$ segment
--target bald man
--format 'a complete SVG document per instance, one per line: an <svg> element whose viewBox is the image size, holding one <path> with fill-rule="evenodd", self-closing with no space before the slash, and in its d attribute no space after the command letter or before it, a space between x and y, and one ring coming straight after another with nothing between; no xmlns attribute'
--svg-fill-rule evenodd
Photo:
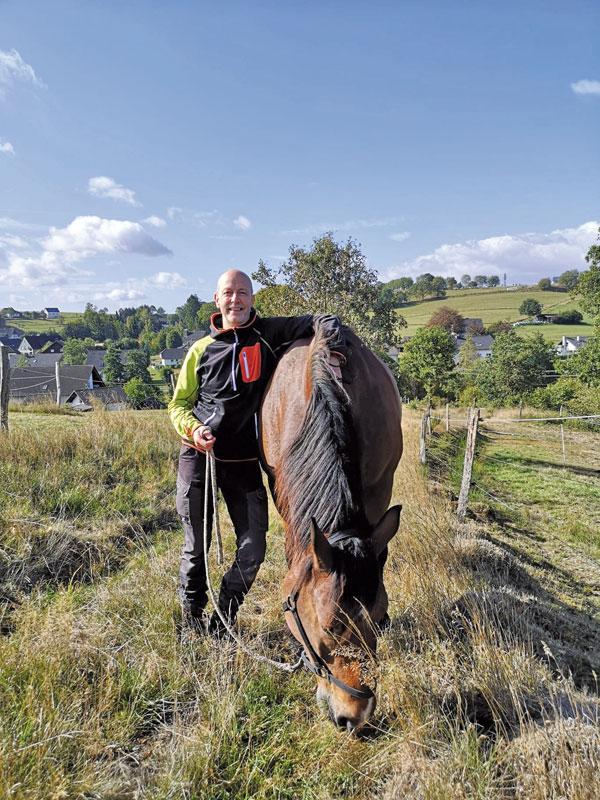
<svg viewBox="0 0 600 800"><path fill-rule="evenodd" d="M293 341L313 335L315 316L260 318L253 307L254 297L250 277L240 270L229 270L220 276L214 296L217 312L212 315L210 335L194 343L186 355L168 411L172 422L182 439L177 482L177 507L184 529L184 543L181 560L179 594L184 625L198 632L204 632L204 611L207 601L203 540L203 520L206 452L213 451L216 461L217 481L235 529L237 547L234 561L222 580L218 602L220 609L232 623L264 559L268 524L267 497L260 472L257 433L257 414L264 391L281 355ZM321 323L329 328L333 366L345 360L344 336L337 317L321 316ZM214 611L208 622L208 631L217 636L223 636L223 625ZM209 498L210 520L212 526L212 498Z"/></svg>

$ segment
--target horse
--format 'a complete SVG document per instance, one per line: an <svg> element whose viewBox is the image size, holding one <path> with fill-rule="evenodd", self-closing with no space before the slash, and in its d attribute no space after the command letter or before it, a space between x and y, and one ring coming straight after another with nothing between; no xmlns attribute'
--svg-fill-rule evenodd
<svg viewBox="0 0 600 800"><path fill-rule="evenodd" d="M317 702L327 706L333 723L352 732L362 728L374 712L376 683L373 672L379 626L387 617L388 599L382 579L388 544L399 528L401 506L388 507L391 497L394 473L402 453L401 402L391 371L347 328L348 355L341 381L329 363L328 336L317 321L313 338L292 344L281 359L265 393L259 416L259 436L262 458L277 509L284 522L287 571L282 586L286 624L303 648L303 662L317 677Z"/></svg>

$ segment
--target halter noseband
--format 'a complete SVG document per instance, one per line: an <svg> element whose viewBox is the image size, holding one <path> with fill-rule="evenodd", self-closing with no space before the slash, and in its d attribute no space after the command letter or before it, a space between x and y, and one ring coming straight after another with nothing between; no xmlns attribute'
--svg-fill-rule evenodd
<svg viewBox="0 0 600 800"><path fill-rule="evenodd" d="M316 651L310 641L301 620L297 606L297 600L300 590L298 589L288 597L282 605L283 611L291 613L303 642L304 649L301 655L302 664L310 671L319 677L336 686L357 699L370 699L375 696L373 691L368 688L364 690L353 688L333 675L328 665Z"/></svg>

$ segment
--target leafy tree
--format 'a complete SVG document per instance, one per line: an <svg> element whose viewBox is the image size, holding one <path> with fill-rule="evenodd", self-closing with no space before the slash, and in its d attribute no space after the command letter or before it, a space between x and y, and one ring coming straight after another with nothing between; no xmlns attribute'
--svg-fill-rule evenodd
<svg viewBox="0 0 600 800"><path fill-rule="evenodd" d="M127 358L127 362L125 370L125 376L128 381L136 377L145 383L150 383L151 379L148 371L149 361L149 357L147 351L143 349L129 351Z"/></svg>
<svg viewBox="0 0 600 800"><path fill-rule="evenodd" d="M18 357L16 361L16 366L20 368L29 366L28 365L28 357L21 353Z"/></svg>
<svg viewBox="0 0 600 800"><path fill-rule="evenodd" d="M586 261L590 268L580 276L579 282L573 290L573 294L579 297L582 308L590 314L596 322L600 322L600 244L595 244L590 247L586 255Z"/></svg>
<svg viewBox="0 0 600 800"><path fill-rule="evenodd" d="M513 327L512 323L504 320L495 322L489 324L486 329L488 334L495 336L500 333L505 333L511 331Z"/></svg>
<svg viewBox="0 0 600 800"><path fill-rule="evenodd" d="M62 363L66 365L81 365L86 363L88 348L84 342L78 339L73 338L69 338L64 341Z"/></svg>
<svg viewBox="0 0 600 800"><path fill-rule="evenodd" d="M490 403L509 404L523 398L535 388L549 383L548 374L553 368L553 352L540 333L524 338L519 337L514 330L498 334L492 346L492 357L479 360L476 373L476 381L482 395Z"/></svg>
<svg viewBox="0 0 600 800"><path fill-rule="evenodd" d="M191 294L182 306L177 308L176 311L184 327L191 330L195 329L197 322L197 314L200 309L202 304L197 295L195 294Z"/></svg>
<svg viewBox="0 0 600 800"><path fill-rule="evenodd" d="M457 311L447 306L442 306L431 315L426 327L433 327L438 326L443 328L448 332L457 334L461 333L464 327L464 317Z"/></svg>
<svg viewBox="0 0 600 800"><path fill-rule="evenodd" d="M141 378L136 376L131 378L125 383L123 388L131 404L135 407L139 407L143 405L146 400L158 398L158 392L157 387L148 382L144 382Z"/></svg>
<svg viewBox="0 0 600 800"><path fill-rule="evenodd" d="M487 276L483 275L478 275L474 276L473 281L476 283L477 287L485 287L487 283L488 279Z"/></svg>
<svg viewBox="0 0 600 800"><path fill-rule="evenodd" d="M181 347L182 343L182 338L180 332L175 328L168 328L166 334L166 339L165 343L167 348L174 348Z"/></svg>
<svg viewBox="0 0 600 800"><path fill-rule="evenodd" d="M255 306L257 311L263 316L285 316L297 314L297 310L302 304L302 298L296 291L286 284L273 284L260 289L255 296Z"/></svg>
<svg viewBox="0 0 600 800"><path fill-rule="evenodd" d="M82 322L72 322L64 324L63 334L65 338L82 339L87 337L91 337L91 330L89 326Z"/></svg>
<svg viewBox="0 0 600 800"><path fill-rule="evenodd" d="M542 309L542 305L538 301L533 298L526 298L521 304L519 308L519 313L523 314L529 317L533 317L541 313Z"/></svg>
<svg viewBox="0 0 600 800"><path fill-rule="evenodd" d="M489 287L494 288L500 285L500 277L496 275L489 275L487 281Z"/></svg>
<svg viewBox="0 0 600 800"><path fill-rule="evenodd" d="M420 328L415 335L407 342L399 361L400 376L411 385L416 394L430 397L434 395L446 396L453 392L454 374L454 341L450 333L440 326Z"/></svg>
<svg viewBox="0 0 600 800"><path fill-rule="evenodd" d="M392 287L387 284L381 284L379 291L380 302L392 304L397 309L408 301L408 296L405 290L395 287L397 288Z"/></svg>
<svg viewBox="0 0 600 800"><path fill-rule="evenodd" d="M366 260L355 241L350 239L344 244L336 242L330 232L315 240L309 250L294 245L290 247L288 260L276 272L270 269L261 261L256 272L251 277L267 287L275 285L277 276L283 277L286 286L296 294L298 301L291 311L296 314L307 313L329 313L336 314L356 331L369 346L383 354L389 347L399 343L401 326L405 325L403 318L398 316L393 306L379 297L379 284L376 272L367 267Z"/></svg>
<svg viewBox="0 0 600 800"><path fill-rule="evenodd" d="M581 382L590 387L600 387L600 329L596 328L597 332L589 338L585 345L574 355L567 359L570 372L576 374Z"/></svg>
<svg viewBox="0 0 600 800"><path fill-rule="evenodd" d="M434 277L431 273L425 273L418 276L415 281L411 289L411 295L412 295L422 300L426 297L435 293L433 285Z"/></svg>
<svg viewBox="0 0 600 800"><path fill-rule="evenodd" d="M205 302L207 303L202 303L196 315L196 324L194 327L199 327L202 329L209 329L210 325L210 321L213 313L216 313L217 310L214 302Z"/></svg>
<svg viewBox="0 0 600 800"><path fill-rule="evenodd" d="M116 346L112 346L107 349L104 361L104 377L106 382L110 384L122 384L125 378L125 368L121 360L121 352Z"/></svg>
<svg viewBox="0 0 600 800"><path fill-rule="evenodd" d="M452 290L456 289L458 285L458 281L454 277L450 277L446 279L447 288L448 290Z"/></svg>
<svg viewBox="0 0 600 800"><path fill-rule="evenodd" d="M581 312L575 309L573 309L564 312L557 317L556 322L558 324L580 324L583 320L583 316Z"/></svg>
<svg viewBox="0 0 600 800"><path fill-rule="evenodd" d="M552 289L552 282L548 276L539 280L537 285L538 289L544 291L548 291Z"/></svg>
<svg viewBox="0 0 600 800"><path fill-rule="evenodd" d="M579 272L576 268L572 270L568 270L562 273L559 277L558 281L559 285L563 287L569 291L573 291L576 287L579 280Z"/></svg>
<svg viewBox="0 0 600 800"><path fill-rule="evenodd" d="M447 285L446 281L443 277L437 276L432 279L431 285L432 291L435 297L441 298L446 296L446 291Z"/></svg>
<svg viewBox="0 0 600 800"><path fill-rule="evenodd" d="M471 282L471 276L468 274L463 274L461 277L460 281L463 287L467 287Z"/></svg>
<svg viewBox="0 0 600 800"><path fill-rule="evenodd" d="M480 357L474 343L472 334L468 334L464 342L459 351L457 367L461 374L462 380L464 385L468 385L474 383L475 369Z"/></svg>
<svg viewBox="0 0 600 800"><path fill-rule="evenodd" d="M393 289L399 289L405 292L409 292L414 283L413 277L408 276L404 276L396 279L393 279L385 285Z"/></svg>

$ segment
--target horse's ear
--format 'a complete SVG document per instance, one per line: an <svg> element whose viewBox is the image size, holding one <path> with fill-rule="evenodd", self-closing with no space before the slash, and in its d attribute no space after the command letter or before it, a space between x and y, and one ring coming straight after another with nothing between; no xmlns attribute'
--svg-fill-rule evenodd
<svg viewBox="0 0 600 800"><path fill-rule="evenodd" d="M383 516L375 528L372 535L372 541L376 556L380 555L389 542L397 532L400 524L400 515L402 506L396 505L388 510Z"/></svg>
<svg viewBox="0 0 600 800"><path fill-rule="evenodd" d="M331 572L333 564L332 548L328 541L320 529L314 517L311 520L311 542L313 557L313 563L316 569L326 572Z"/></svg>

